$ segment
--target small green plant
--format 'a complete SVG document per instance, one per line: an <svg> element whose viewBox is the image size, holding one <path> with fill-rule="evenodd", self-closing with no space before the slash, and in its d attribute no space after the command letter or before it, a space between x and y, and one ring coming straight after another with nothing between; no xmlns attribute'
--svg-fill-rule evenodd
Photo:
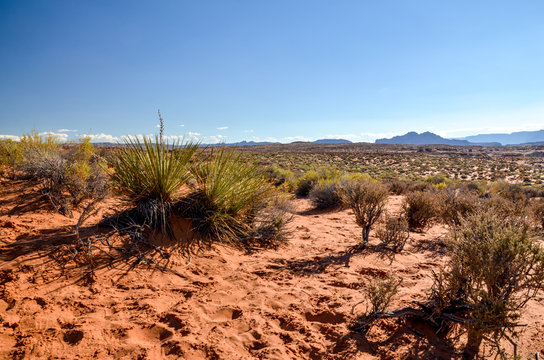
<svg viewBox="0 0 544 360"><path fill-rule="evenodd" d="M437 217L438 212L436 198L431 192L425 191L418 191L407 194L402 206L403 207L404 215L408 223L410 229L414 231L423 231L432 224L432 223Z"/></svg>
<svg viewBox="0 0 544 360"><path fill-rule="evenodd" d="M365 294L368 302L370 305L370 310L367 309L367 316L385 312L389 306L393 297L397 294L399 286L402 281L392 277L384 279L377 278L372 281L366 290Z"/></svg>
<svg viewBox="0 0 544 360"><path fill-rule="evenodd" d="M383 213L388 195L388 189L383 185L376 182L364 181L346 181L342 183L340 190L340 195L343 202L347 207L352 209L355 215L355 221L362 229L362 248L366 248L368 245L370 229Z"/></svg>

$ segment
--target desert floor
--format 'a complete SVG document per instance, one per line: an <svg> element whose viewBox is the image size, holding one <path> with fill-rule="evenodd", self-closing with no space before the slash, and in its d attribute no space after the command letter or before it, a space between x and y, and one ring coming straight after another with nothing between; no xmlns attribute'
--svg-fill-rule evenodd
<svg viewBox="0 0 544 360"><path fill-rule="evenodd" d="M67 250L73 241L73 226L76 220L53 212L27 182L3 180L0 189L0 358L109 359L147 359L170 358L195 359L412 359L457 358L463 337L452 346L421 324L413 323L407 327L392 319L379 321L365 338L350 329L350 323L365 310L364 289L373 278L392 275L403 280L399 294L394 299L391 308L409 306L411 301L424 300L432 283L432 271L438 271L447 259L445 226L436 226L421 234L412 234L403 252L392 259L379 252L350 253L348 249L359 241L360 232L349 210L320 212L312 210L308 200L293 200L294 212L289 243L278 248L247 253L220 244L189 258L178 255L171 256L169 267L180 274L120 260L97 270L93 281L82 281L83 268L75 266ZM518 350L524 359L533 358L538 351L544 356L544 297L540 296L527 305L522 320L526 325L518 340ZM103 209L86 224L85 232L102 232L95 225L103 216L119 208L118 200L110 199L104 204ZM402 197L394 196L389 198L388 209L392 212L399 212ZM371 237L371 245L379 241Z"/></svg>

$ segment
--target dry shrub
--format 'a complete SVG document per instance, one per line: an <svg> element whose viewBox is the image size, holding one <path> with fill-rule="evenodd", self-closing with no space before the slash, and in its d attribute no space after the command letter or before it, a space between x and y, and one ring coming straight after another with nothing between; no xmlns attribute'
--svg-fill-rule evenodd
<svg viewBox="0 0 544 360"><path fill-rule="evenodd" d="M421 232L428 228L439 215L439 211L437 201L435 194L428 191L419 191L407 194L402 206L405 217L411 230Z"/></svg>
<svg viewBox="0 0 544 360"><path fill-rule="evenodd" d="M369 312L367 308L367 315L372 314L382 313L386 311L390 304L393 297L397 294L399 286L402 282L401 280L397 280L392 277L389 277L385 279L376 278L372 280L372 281L366 290L366 298L371 307Z"/></svg>
<svg viewBox="0 0 544 360"><path fill-rule="evenodd" d="M362 247L366 248L368 244L370 229L383 213L388 195L388 189L384 185L370 181L362 180L357 181L344 181L341 186L340 191L340 195L345 206L352 209L355 215L357 225L362 226Z"/></svg>
<svg viewBox="0 0 544 360"><path fill-rule="evenodd" d="M440 199L440 205L441 211L440 216L443 222L451 226L460 224L462 219L477 210L480 203L480 199L474 192L464 191L459 189L452 191L453 190L442 192Z"/></svg>
<svg viewBox="0 0 544 360"><path fill-rule="evenodd" d="M389 190L392 195L402 195L406 193L408 189L408 184L405 180L394 179L388 182L388 184Z"/></svg>
<svg viewBox="0 0 544 360"><path fill-rule="evenodd" d="M381 246L385 246L391 250L395 253L400 253L403 249L409 237L409 233L407 221L401 216L390 216L386 214L383 225L376 230L376 235L381 241Z"/></svg>
<svg viewBox="0 0 544 360"><path fill-rule="evenodd" d="M478 212L470 216L452 230L451 256L447 266L435 279L432 296L440 312L457 312L457 316L463 318L468 332L468 338L465 350L465 358L473 358L478 354L480 345L485 338L489 338L496 346L504 336L515 336L521 311L528 301L536 296L539 291L544 289L544 250L526 222L517 217L504 218L491 210Z"/></svg>
<svg viewBox="0 0 544 360"><path fill-rule="evenodd" d="M55 137L49 137L44 140L35 132L30 135L25 135L21 141L22 157L18 167L27 178L35 179L40 183L41 191L49 200L56 211L66 215L72 216L72 210L85 203L85 209L80 222L88 216L96 203L107 195L109 185L103 169L103 161L98 157L94 155L94 149L88 138L80 140L79 144L70 144L66 149L62 149Z"/></svg>
<svg viewBox="0 0 544 360"><path fill-rule="evenodd" d="M325 209L330 208L337 207L341 205L342 201L338 192L339 184L337 180L320 180L311 190L309 194L310 199L315 208L320 209Z"/></svg>
<svg viewBox="0 0 544 360"><path fill-rule="evenodd" d="M538 199L540 200L534 202L531 207L531 214L534 221L544 229L544 199Z"/></svg>
<svg viewBox="0 0 544 360"><path fill-rule="evenodd" d="M287 224L293 219L293 207L288 197L284 195L275 195L272 199L265 203L257 213L252 223L253 231L253 235L249 240L250 243L256 243L261 247L275 247L282 243L286 242L288 237Z"/></svg>

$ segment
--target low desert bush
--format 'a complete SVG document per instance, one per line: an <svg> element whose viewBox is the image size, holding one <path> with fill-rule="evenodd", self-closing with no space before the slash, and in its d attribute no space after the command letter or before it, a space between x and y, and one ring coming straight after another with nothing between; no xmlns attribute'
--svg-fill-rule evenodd
<svg viewBox="0 0 544 360"><path fill-rule="evenodd" d="M340 194L342 201L346 207L352 209L355 215L355 221L362 229L362 247L366 248L368 244L370 229L380 217L383 213L388 195L388 189L384 185L370 181L361 180L363 181L344 181L340 189Z"/></svg>
<svg viewBox="0 0 544 360"><path fill-rule="evenodd" d="M448 187L452 182L453 181L446 176L447 175L441 174L437 174L435 175L430 175L425 178L425 182L429 183L433 185L433 188L440 189L444 189Z"/></svg>
<svg viewBox="0 0 544 360"><path fill-rule="evenodd" d="M316 185L314 185L309 194L309 197L314 207L318 209L323 209L336 207L340 206L342 202L340 196L338 192L339 188L339 180L319 180Z"/></svg>
<svg viewBox="0 0 544 360"><path fill-rule="evenodd" d="M513 184L503 180L500 180L490 185L489 190L490 195L499 195L506 199L511 201L514 203L525 203L528 199L527 193L521 186L517 184Z"/></svg>
<svg viewBox="0 0 544 360"><path fill-rule="evenodd" d="M464 191L460 188L455 190L448 190L441 193L439 199L440 217L443 223L450 225L459 225L462 219L476 211L480 204L480 199L474 192Z"/></svg>
<svg viewBox="0 0 544 360"><path fill-rule="evenodd" d="M405 194L408 189L408 184L405 180L394 179L388 182L388 184L390 193L394 195L401 195Z"/></svg>
<svg viewBox="0 0 544 360"><path fill-rule="evenodd" d="M499 344L502 337L515 335L519 321L521 311L528 301L536 296L539 291L544 289L544 250L526 223L517 217L504 218L491 211L480 211L468 217L452 230L451 255L446 268L436 276L432 297L440 312L456 312L456 316L463 319L463 324L467 328L468 338L465 350L465 358L474 358L478 354L480 346L484 338L492 339L494 344Z"/></svg>
<svg viewBox="0 0 544 360"><path fill-rule="evenodd" d="M253 220L251 225L253 229L253 236L249 239L257 243L258 246L263 247L274 247L286 241L288 236L286 225L292 220L293 208L287 196L279 194L278 195L272 196L268 203L261 207Z"/></svg>
<svg viewBox="0 0 544 360"><path fill-rule="evenodd" d="M386 214L384 218L383 225L376 230L376 236L380 239L381 243L380 245L386 247L391 250L395 253L400 253L403 249L409 237L409 233L407 221L401 216L397 216L397 217Z"/></svg>
<svg viewBox="0 0 544 360"><path fill-rule="evenodd" d="M263 172L263 176L268 180L275 186L283 189L288 192L294 191L295 187L295 182L296 182L294 173L292 171L283 169L276 167L267 167Z"/></svg>
<svg viewBox="0 0 544 360"><path fill-rule="evenodd" d="M532 217L536 224L538 224L544 231L544 199L538 199L540 200L534 202L531 207L531 213Z"/></svg>
<svg viewBox="0 0 544 360"><path fill-rule="evenodd" d="M201 236L210 241L218 240L242 247L244 241L254 235L254 226L259 214L273 197L271 186L259 171L258 166L245 160L241 153L224 147L213 150L207 159L198 161L193 171L196 182L196 189L178 203L177 208L181 215L191 218L195 231ZM277 225L281 225L281 221L277 220Z"/></svg>
<svg viewBox="0 0 544 360"><path fill-rule="evenodd" d="M21 159L21 147L19 143L10 139L6 139L4 140L0 140L0 169L4 172L9 169L9 174L13 179L15 176L15 170L16 166Z"/></svg>
<svg viewBox="0 0 544 360"><path fill-rule="evenodd" d="M389 306L393 297L397 294L400 283L401 285L401 280L397 280L392 277L389 277L385 279L376 278L372 280L372 281L366 290L366 298L370 306L370 310L367 309L367 315L381 313L385 312Z"/></svg>
<svg viewBox="0 0 544 360"><path fill-rule="evenodd" d="M150 137L137 138L126 138L124 147L117 153L111 165L113 169L111 176L116 192L127 201L135 206L135 220L142 225L168 230L168 223L167 219L171 212L171 207L180 197L180 189L191 177L190 168L191 160L199 145L191 142L184 143L176 142L170 145L157 135L154 140Z"/></svg>
<svg viewBox="0 0 544 360"><path fill-rule="evenodd" d="M305 172L302 176L297 179L295 187L295 194L300 197L307 197L314 186L321 180L326 180L324 181L333 180L337 180L340 178L340 174L337 170L333 170L324 168L321 168L317 170L312 170Z"/></svg>
<svg viewBox="0 0 544 360"><path fill-rule="evenodd" d="M17 167L26 177L38 181L42 192L49 200L56 211L66 215L72 216L72 210L87 202L85 214L89 214L94 206L90 205L104 198L108 192L109 184L103 169L103 163L99 157L93 156L93 147L88 138L82 139L77 143L69 144L63 149L57 139L50 136L44 140L34 131L29 135L22 136L21 145L21 159ZM83 221L86 215L82 215Z"/></svg>
<svg viewBox="0 0 544 360"><path fill-rule="evenodd" d="M427 191L418 191L407 194L402 206L403 208L404 215L408 223L410 229L414 231L423 231L431 225L433 221L439 216L439 210L437 207L437 200L434 193Z"/></svg>

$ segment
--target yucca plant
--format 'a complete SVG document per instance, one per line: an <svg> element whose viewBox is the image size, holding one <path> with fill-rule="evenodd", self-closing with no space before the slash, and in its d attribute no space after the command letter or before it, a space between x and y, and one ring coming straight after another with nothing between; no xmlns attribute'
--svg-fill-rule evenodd
<svg viewBox="0 0 544 360"><path fill-rule="evenodd" d="M167 218L170 214L171 206L179 197L180 188L191 178L190 163L192 157L198 149L198 143L177 141L170 145L159 136L152 137L133 137L125 139L125 145L114 159L111 165L114 171L111 175L116 191L128 201L136 205L136 212L142 223L153 228L167 229Z"/></svg>
<svg viewBox="0 0 544 360"><path fill-rule="evenodd" d="M179 205L180 213L191 218L196 231L210 241L216 239L239 245L242 239L251 235L252 231L252 225L259 210L272 194L270 186L266 180L260 173L256 165L242 158L242 154L230 149L222 148L212 150L208 158L201 161L194 167L193 172L197 185L197 189L184 199Z"/></svg>

